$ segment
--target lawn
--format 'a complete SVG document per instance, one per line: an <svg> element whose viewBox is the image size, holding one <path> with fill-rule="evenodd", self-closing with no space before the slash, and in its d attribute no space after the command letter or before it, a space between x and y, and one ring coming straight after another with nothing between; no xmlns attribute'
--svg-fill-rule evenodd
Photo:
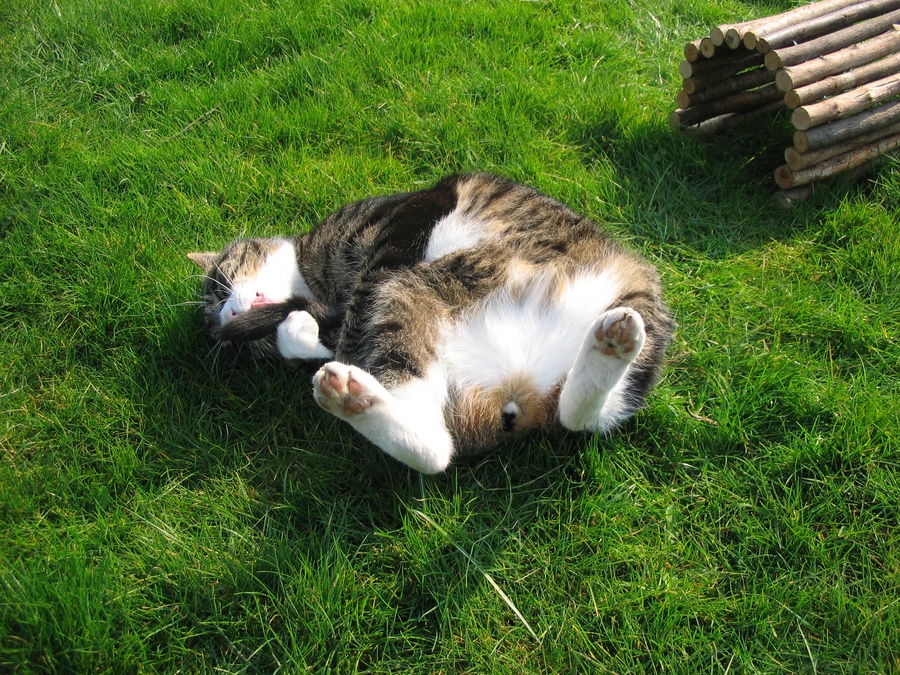
<svg viewBox="0 0 900 675"><path fill-rule="evenodd" d="M708 140L674 134L668 129L682 46L716 24L775 13L792 3L719 0L572 2L281 2L261 0L21 0L0 6L0 670L16 672L241 672L502 673L885 672L900 669L900 376L900 163L891 158L857 182L839 178L792 212L774 205L772 175L791 128L784 117L762 120ZM212 354L196 306L200 282L185 252L221 247L235 236L305 231L343 203L366 196L424 187L449 172L484 169L527 182L598 220L658 264L679 328L664 378L643 410L615 437L533 435L434 477L423 477L388 458L312 404L308 372Z"/></svg>

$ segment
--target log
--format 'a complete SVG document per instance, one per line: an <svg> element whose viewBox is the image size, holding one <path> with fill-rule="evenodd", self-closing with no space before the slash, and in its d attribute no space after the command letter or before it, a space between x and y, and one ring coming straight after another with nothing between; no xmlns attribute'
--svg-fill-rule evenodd
<svg viewBox="0 0 900 675"><path fill-rule="evenodd" d="M737 94L685 109L675 110L670 116L670 125L674 128L696 124L710 118L729 113L744 112L758 108L775 101L782 105L781 94L773 84L752 90L742 91Z"/></svg>
<svg viewBox="0 0 900 675"><path fill-rule="evenodd" d="M754 88L773 82L775 74L764 67L744 72L715 84L708 88L693 94L681 90L676 96L676 102L680 108L684 108L708 102L741 91Z"/></svg>
<svg viewBox="0 0 900 675"><path fill-rule="evenodd" d="M860 167L880 155L900 148L900 134L896 134L858 148L802 170L794 171L786 166L779 167L775 173L775 181L781 188L791 188L833 176L848 170Z"/></svg>
<svg viewBox="0 0 900 675"><path fill-rule="evenodd" d="M682 87L687 94L695 94L720 83L728 79L747 68L749 64L760 64L759 55L750 55L745 59L727 61L723 64L696 75L683 80ZM709 62L716 64L717 58Z"/></svg>
<svg viewBox="0 0 900 675"><path fill-rule="evenodd" d="M893 24L900 21L900 10L895 10L821 37L795 46L781 48L768 52L765 56L765 66L772 70L805 62L815 57L832 53L838 50L858 43L881 34L891 28Z"/></svg>
<svg viewBox="0 0 900 675"><path fill-rule="evenodd" d="M774 49L787 46L793 43L799 43L860 21L895 9L900 8L900 0L868 0L833 12L809 19L800 23L758 36L755 51L764 54Z"/></svg>
<svg viewBox="0 0 900 675"><path fill-rule="evenodd" d="M866 64L893 53L900 49L900 26L895 25L887 32L863 42L794 66L784 67L778 70L776 76L776 83L779 89L785 92L805 85L833 74L846 71L860 65Z"/></svg>
<svg viewBox="0 0 900 675"><path fill-rule="evenodd" d="M794 148L803 153L854 138L893 124L900 121L900 100L894 100L848 118L826 124L804 131L795 131L793 135Z"/></svg>
<svg viewBox="0 0 900 675"><path fill-rule="evenodd" d="M743 29L747 28L755 22L754 20L733 24L726 24L714 27L710 32L709 36L715 46L722 46L725 42L726 34L728 30L735 30L735 32L739 32Z"/></svg>
<svg viewBox="0 0 900 675"><path fill-rule="evenodd" d="M800 88L787 91L785 95L785 104L791 109L817 101L825 96L848 90L890 74L900 72L900 51L892 56L878 60L847 72L838 74Z"/></svg>
<svg viewBox="0 0 900 675"><path fill-rule="evenodd" d="M714 134L734 127L738 125L744 120L752 118L775 111L783 106L782 101L776 101L763 107L741 113L728 113L705 120L694 126L685 128L682 130L690 135L699 136L704 136Z"/></svg>
<svg viewBox="0 0 900 675"><path fill-rule="evenodd" d="M703 37L700 42L700 49L701 55L708 59L713 57L716 52L716 46L714 45L709 37Z"/></svg>
<svg viewBox="0 0 900 675"><path fill-rule="evenodd" d="M815 2L760 20L743 32L742 39L743 45L749 49L756 49L757 42L760 35L778 30L801 23L806 20L832 12L857 3L860 0L823 0Z"/></svg>
<svg viewBox="0 0 900 675"><path fill-rule="evenodd" d="M695 94L700 91L707 89L729 78L729 76L735 74L729 69L712 71L693 77L684 79L682 85L683 90L689 94Z"/></svg>
<svg viewBox="0 0 900 675"><path fill-rule="evenodd" d="M786 149L784 155L785 161L790 170L797 171L807 168L836 156L846 153L891 135L900 134L900 122L891 125L849 140L845 142L823 147L819 150L802 153L792 147Z"/></svg>
<svg viewBox="0 0 900 675"><path fill-rule="evenodd" d="M725 38L725 45L730 49L736 49L741 46L743 39L744 32L741 28L735 27L731 27L726 31ZM746 28L752 27L752 24Z"/></svg>
<svg viewBox="0 0 900 675"><path fill-rule="evenodd" d="M700 39L693 41L686 44L683 51L685 58L688 62L695 62L699 60L701 56L699 48L700 44Z"/></svg>
<svg viewBox="0 0 900 675"><path fill-rule="evenodd" d="M723 53L712 59L704 59L694 62L686 60L682 61L679 66L679 72L684 79L705 74L714 71L720 70L724 72L729 71L729 75L763 63L763 56L755 52L742 49Z"/></svg>
<svg viewBox="0 0 900 675"><path fill-rule="evenodd" d="M900 72L864 85L857 88L815 104L796 108L792 115L792 122L795 128L802 131L829 121L843 119L900 95Z"/></svg>

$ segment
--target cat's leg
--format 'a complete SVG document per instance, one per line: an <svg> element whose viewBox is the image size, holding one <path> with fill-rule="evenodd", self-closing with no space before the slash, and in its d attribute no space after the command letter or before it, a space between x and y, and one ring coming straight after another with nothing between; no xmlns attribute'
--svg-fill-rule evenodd
<svg viewBox="0 0 900 675"><path fill-rule="evenodd" d="M319 341L319 326L315 319L306 311L293 311L278 325L276 333L276 342L279 353L284 359L325 359L333 357L333 353Z"/></svg>
<svg viewBox="0 0 900 675"><path fill-rule="evenodd" d="M574 430L608 431L627 417L634 409L633 401L628 400L625 390L627 371L640 353L646 338L644 322L640 314L630 307L619 307L604 312L593 325L586 338L560 392L559 407L559 418L564 427Z"/></svg>
<svg viewBox="0 0 900 675"><path fill-rule="evenodd" d="M442 471L449 465L453 452L453 442L444 422L443 408L446 395L446 382L438 367L432 367L422 378L412 378L388 391L374 376L359 368L338 362L331 362L323 366L313 378L313 390L315 399L320 406L351 425L356 430L392 457L423 473L432 474Z"/></svg>

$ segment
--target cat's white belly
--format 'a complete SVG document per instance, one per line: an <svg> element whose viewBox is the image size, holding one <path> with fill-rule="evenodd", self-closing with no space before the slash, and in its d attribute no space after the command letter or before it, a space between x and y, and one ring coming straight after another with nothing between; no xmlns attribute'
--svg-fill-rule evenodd
<svg viewBox="0 0 900 675"><path fill-rule="evenodd" d="M448 330L439 350L440 359L445 363L448 380L461 388L493 389L514 375L527 375L539 392L547 392L562 379L571 367L590 328L599 315L609 307L619 294L620 287L611 273L586 271L569 278L561 291L555 287L552 274L537 275L523 289L513 290L506 286L494 292Z"/></svg>

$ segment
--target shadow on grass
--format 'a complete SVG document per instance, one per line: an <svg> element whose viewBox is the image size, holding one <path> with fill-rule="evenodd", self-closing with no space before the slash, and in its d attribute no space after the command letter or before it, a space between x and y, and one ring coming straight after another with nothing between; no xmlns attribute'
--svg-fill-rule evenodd
<svg viewBox="0 0 900 675"><path fill-rule="evenodd" d="M347 648L347 641L364 638L333 630L352 607L366 618L367 630L393 635L378 654L368 649L366 658L397 657L412 645L432 645L436 635L458 635L451 621L467 614L501 617L528 641L527 630L486 577L487 571L539 636L548 626L540 594L541 576L559 574L553 560L618 558L617 537L586 537L584 523L608 523L610 535L636 527L661 527L662 497L674 483L702 482L705 469L753 461L753 444L790 444L792 428L778 420L797 420L808 426L822 415L788 383L774 391L760 385L759 393L777 405L759 420L741 419L746 411L732 407L754 397L742 393L703 409L717 424L699 421L664 404L674 384L611 440L579 434L532 434L484 456L462 461L440 476L421 478L312 405L308 372L290 370L277 363L219 359L218 372L213 372L199 320L185 312L166 324L160 347L138 379L143 392L149 441L143 488L163 494L171 481L200 492L219 479L236 476L250 489L254 504L250 518L255 534L251 557L235 565L218 586L198 590L188 609L193 621L218 620L209 608L215 605L236 619L249 613L251 599L273 618L269 629L307 647L321 662ZM640 563L627 558L603 574L639 575ZM262 651L252 662L262 670L279 659L272 652ZM732 375L753 382L752 362ZM574 595L582 590L576 577L567 588ZM687 362L685 368L698 370L705 364ZM417 515L426 514L439 528Z"/></svg>
<svg viewBox="0 0 900 675"><path fill-rule="evenodd" d="M587 165L601 162L613 167L628 231L639 238L657 242L661 245L686 246L714 260L756 248L770 241L790 238L816 219L822 209L834 204L849 187L849 181L837 180L816 189L808 201L790 210L778 206L773 197L777 189L773 178L775 169L784 163L783 151L792 144L790 126L784 113L750 119L739 126L713 136L698 137L674 132L658 124L624 126L611 115L607 120L601 113L593 124L570 130L570 138L583 152L582 161Z"/></svg>
<svg viewBox="0 0 900 675"><path fill-rule="evenodd" d="M173 484L184 490L201 492L229 478L247 486L251 492L259 561L237 575L237 584L249 584L277 606L288 582L272 569L296 570L300 559L319 575L342 556L349 557L351 569L361 566L393 588L390 601L409 635L430 641L438 624L448 621L474 594L487 593L491 603L501 602L483 575L455 546L469 552L515 598L510 580L495 572L503 552L517 547L555 501L576 501L585 480L584 454L597 444L587 435L531 435L481 457L464 460L440 476L422 478L313 405L308 371L287 368L282 364L221 355L214 370L199 318L183 312L163 326L158 352L147 357L145 367L135 375L136 395L142 397L146 451L141 472L141 490L163 496ZM412 511L425 513L446 530L442 534Z"/></svg>

